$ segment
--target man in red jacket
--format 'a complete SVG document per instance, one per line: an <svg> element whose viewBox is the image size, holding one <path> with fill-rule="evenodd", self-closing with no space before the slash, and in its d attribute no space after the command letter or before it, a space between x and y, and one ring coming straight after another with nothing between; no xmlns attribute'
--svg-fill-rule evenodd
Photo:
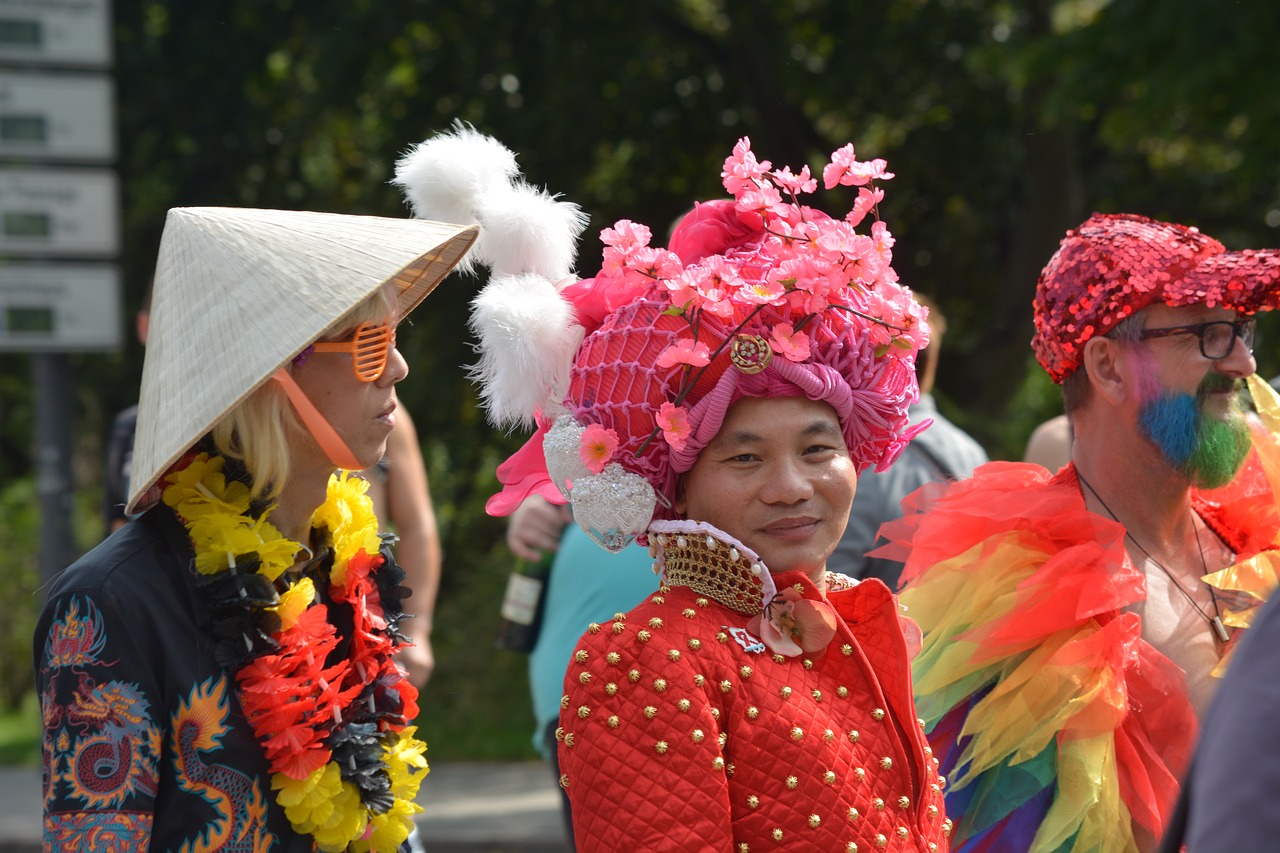
<svg viewBox="0 0 1280 853"><path fill-rule="evenodd" d="M862 187L853 212L837 221L799 202L817 180L756 160L744 138L724 164L724 185L735 198L698 205L677 225L665 250L650 246L650 229L625 220L603 231L604 265L595 279L565 282L513 257L493 258L490 242L480 256L496 273L477 299L473 321L482 343L480 374L491 415L536 413L537 434L498 471L506 487L490 510L509 510L530 492L573 505L575 521L610 551L638 538L650 546L663 586L633 610L586 629L566 674L558 751L580 851L756 851L781 848L829 851L946 850L950 825L942 811L943 784L915 713L911 694L909 629L887 587L877 579L861 583L825 569L846 523L860 470L891 463L914 433L906 412L918 395L913 364L929 336L924 311L898 283L891 265L893 238L882 221L856 229L884 194L875 182L891 178L882 161L858 162L850 145L836 152L823 174L825 184ZM514 235L497 194L475 205L482 233ZM430 140L411 170L432 173ZM439 174L494 174L459 163Z"/></svg>

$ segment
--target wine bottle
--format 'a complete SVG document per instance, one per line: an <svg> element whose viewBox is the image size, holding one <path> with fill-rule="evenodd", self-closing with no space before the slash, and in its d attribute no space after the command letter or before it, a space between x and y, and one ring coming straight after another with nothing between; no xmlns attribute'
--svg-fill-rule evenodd
<svg viewBox="0 0 1280 853"><path fill-rule="evenodd" d="M548 553L540 561L533 563L522 559L517 561L515 568L509 576L501 607L501 621L497 642L500 648L528 654L535 646L542 619L543 603L547 582L554 553Z"/></svg>

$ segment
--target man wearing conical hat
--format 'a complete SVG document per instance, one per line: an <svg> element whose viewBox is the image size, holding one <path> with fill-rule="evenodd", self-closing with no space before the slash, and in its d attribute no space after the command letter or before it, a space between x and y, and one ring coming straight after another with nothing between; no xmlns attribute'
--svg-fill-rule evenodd
<svg viewBox="0 0 1280 853"><path fill-rule="evenodd" d="M1277 306L1280 250L1231 252L1194 228L1126 214L1096 214L1066 236L1039 278L1034 304L1036 356L1062 390L1074 437L1070 463L1055 475L1033 464L993 463L940 494L916 493L907 518L881 529L891 543L882 553L906 561L902 599L925 633L914 673L918 706L948 782L947 810L956 822L955 849L991 851L1128 851L1153 849L1168 824L1203 712L1253 611L1274 584L1279 533L1275 394L1254 373L1255 312ZM1261 419L1245 412L1246 395Z"/></svg>
<svg viewBox="0 0 1280 853"><path fill-rule="evenodd" d="M142 514L63 572L51 587L33 646L44 726L44 850L400 851L412 827L426 746L415 738L416 692L393 657L404 641L400 628L403 575L378 531L363 480L345 474L377 463L396 420L396 386L409 369L395 345L396 325L428 295L472 244L474 227L306 212L186 207L168 212L154 282L128 509Z"/></svg>

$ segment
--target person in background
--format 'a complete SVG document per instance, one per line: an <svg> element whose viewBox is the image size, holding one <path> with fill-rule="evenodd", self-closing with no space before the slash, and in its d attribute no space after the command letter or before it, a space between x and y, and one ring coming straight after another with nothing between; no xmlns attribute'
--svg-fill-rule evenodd
<svg viewBox="0 0 1280 853"><path fill-rule="evenodd" d="M128 496L138 407L134 405L121 410L114 418L108 434L104 475L104 497L103 510L106 533L110 534L124 525L129 520L124 511ZM145 348L150 318L151 283L149 282L141 305L135 317L135 333L139 341Z"/></svg>
<svg viewBox="0 0 1280 853"><path fill-rule="evenodd" d="M1204 730L1182 791L1179 814L1160 848L1163 853L1226 851L1233 853L1270 853L1280 837L1280 811L1274 807L1275 792L1280 789L1280 764L1271 759L1271 746L1280 746L1280 729L1274 723L1280 711L1280 679L1276 679L1276 657L1280 642L1280 599L1274 597L1264 606L1233 656L1230 668L1205 717Z"/></svg>
<svg viewBox="0 0 1280 853"><path fill-rule="evenodd" d="M378 464L361 473L369 482L368 492L384 532L394 533L398 539L394 547L397 561L406 573L406 584L413 593L406 602L406 615L412 617L403 623L403 630L411 644L401 649L398 658L419 690L425 687L435 667L431 638L432 627L441 574L442 554L439 534L425 466L415 426L406 408L396 411L396 424L388 439L386 452Z"/></svg>
<svg viewBox="0 0 1280 853"><path fill-rule="evenodd" d="M591 623L606 621L618 613L629 611L659 587L648 550L633 544L613 555L605 555L574 521L568 507L554 505L537 495L531 495L510 517L505 539L515 557L537 563L549 553L554 553L544 592L542 625L529 659L528 677L535 718L534 745L549 762L557 784L561 776L556 737L565 675L579 638ZM571 849L573 836L571 807L567 792L560 786L562 814Z"/></svg>
<svg viewBox="0 0 1280 853"><path fill-rule="evenodd" d="M916 719L909 683L910 631L886 585L827 572L826 563L843 532L861 469L893 461L911 437L907 406L917 398L914 358L929 338L923 311L892 272L893 235L879 218L858 230L883 197L884 161L857 161L851 144L835 152L823 172L824 184L861 187L850 215L834 220L802 202L818 183L809 173L759 162L743 138L724 164L723 185L735 197L700 204L677 225L667 250L652 246L649 228L624 219L603 230L604 266L590 281L506 244L531 228L564 259L581 227L571 204L523 196L512 154L493 140L463 128L421 144L402 161L400 174L416 173L424 193L411 193L418 215L437 215L435 178L482 176L451 209L471 212L482 227L478 256L494 273L472 303L481 358L475 373L492 422L535 422L535 435L497 470L505 489L486 508L506 515L532 494L573 505L574 521L609 552L646 539L662 575L662 587L634 609L589 627L574 649L560 705L559 757L579 851L816 850L945 850L950 827L942 808L941 782Z"/></svg>
<svg viewBox="0 0 1280 853"><path fill-rule="evenodd" d="M238 849L292 853L402 850L412 829L426 746L415 737L416 691L397 663L404 578L382 536L362 479L342 473L373 466L382 456L397 414L396 388L409 369L395 344L395 326L427 296L473 243L473 227L307 212L225 208L180 208L169 211L160 243L127 509L139 515L58 576L51 586L33 643L43 724L44 849L48 851Z"/></svg>
<svg viewBox="0 0 1280 853"><path fill-rule="evenodd" d="M881 524L902 516L901 500L925 483L963 479L970 476L976 468L988 461L986 452L978 442L938 412L931 392L936 379L947 322L932 300L917 293L917 302L929 309L930 342L921 354L916 366L920 392L920 399L910 407L909 418L913 426L929 422L928 427L914 437L891 467L884 471L868 470L860 475L848 525L830 561L830 567L856 578L877 577L895 590L902 570L901 563L869 555Z"/></svg>
<svg viewBox="0 0 1280 853"><path fill-rule="evenodd" d="M1066 413L1049 419L1038 425L1029 438L1024 453L1023 461L1041 466L1052 472L1057 472L1071 460L1072 437L1070 423Z"/></svg>
<svg viewBox="0 0 1280 853"><path fill-rule="evenodd" d="M901 599L924 631L924 648L912 666L918 706L948 785L948 809L956 822L955 848L962 851L1152 851L1166 828L1204 714L1233 647L1257 602L1271 591L1258 568L1280 557L1276 481L1280 466L1275 417L1254 422L1241 403L1246 383L1260 414L1280 407L1272 390L1254 375L1254 314L1280 303L1280 250L1234 252L1193 228L1128 214L1096 214L1067 234L1039 277L1034 303L1036 357L1061 389L1074 432L1070 463L1055 474L1036 464L994 463L912 506L916 510L882 530L906 565Z"/></svg>

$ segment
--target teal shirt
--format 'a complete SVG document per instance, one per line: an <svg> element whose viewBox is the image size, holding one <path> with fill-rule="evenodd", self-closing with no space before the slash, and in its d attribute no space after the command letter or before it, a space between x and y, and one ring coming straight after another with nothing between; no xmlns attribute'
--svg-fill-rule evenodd
<svg viewBox="0 0 1280 853"><path fill-rule="evenodd" d="M658 588L658 579L652 570L653 561L645 548L633 544L615 555L596 545L576 523L570 523L565 530L550 572L545 598L543 624L536 644L529 658L529 680L537 726L533 735L534 745L546 756L543 735L547 726L559 717L564 675L578 641L590 623L608 621L616 613L629 611Z"/></svg>

